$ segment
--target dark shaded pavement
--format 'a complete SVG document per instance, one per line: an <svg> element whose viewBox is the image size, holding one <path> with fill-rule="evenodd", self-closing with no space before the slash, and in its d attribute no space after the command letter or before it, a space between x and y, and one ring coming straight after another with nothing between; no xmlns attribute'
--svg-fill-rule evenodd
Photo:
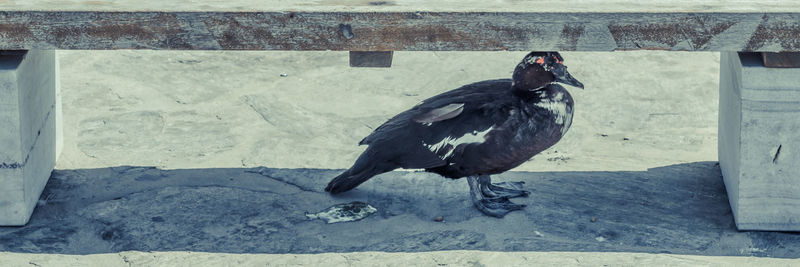
<svg viewBox="0 0 800 267"><path fill-rule="evenodd" d="M55 171L29 224L23 227L0 227L0 251L82 254L127 251L189 251L251 253L301 253L375 251L407 252L462 249L498 251L603 251L719 255L744 255L778 257L800 257L800 234L775 232L739 232L735 228L719 169L715 162L697 162L655 168L642 172L512 172L496 176L495 181L523 181L533 196L512 200L529 206L500 219L484 216L471 205L465 180L451 180L423 172L392 172L374 178L353 191L334 197L323 192L324 185L340 170L266 168L161 170L148 167L123 167ZM333 205L358 200L378 208L378 212L361 221L332 224L306 219L305 212L314 213ZM433 221L436 216L443 216L444 222Z"/></svg>

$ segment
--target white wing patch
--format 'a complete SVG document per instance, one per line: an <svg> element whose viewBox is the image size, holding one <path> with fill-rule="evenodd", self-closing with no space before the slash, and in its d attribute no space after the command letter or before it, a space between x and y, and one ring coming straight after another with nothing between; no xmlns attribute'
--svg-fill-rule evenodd
<svg viewBox="0 0 800 267"><path fill-rule="evenodd" d="M561 102L562 98L563 99L564 94L563 92L559 92L555 95L554 100L557 101Z"/></svg>
<svg viewBox="0 0 800 267"><path fill-rule="evenodd" d="M425 144L428 149L433 152L436 153L442 149L449 149L445 155L441 156L442 159L446 159L450 157L455 150L456 147L462 144L475 143L481 143L484 141L486 136L494 127L492 127L480 132L474 131L471 133L464 134L463 136L458 137L448 136L439 142L434 144Z"/></svg>
<svg viewBox="0 0 800 267"><path fill-rule="evenodd" d="M564 125L568 120L571 124L572 115L570 111L569 113L567 109L568 108L566 102L555 101L555 102L548 99L544 99L540 102L534 105L541 107L550 111L555 115L555 123L559 125Z"/></svg>

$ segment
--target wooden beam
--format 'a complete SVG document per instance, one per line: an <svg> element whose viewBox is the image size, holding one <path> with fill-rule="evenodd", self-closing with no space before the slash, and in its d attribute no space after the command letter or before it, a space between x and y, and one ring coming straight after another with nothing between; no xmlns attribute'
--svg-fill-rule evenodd
<svg viewBox="0 0 800 267"><path fill-rule="evenodd" d="M774 68L800 68L800 53L794 52L773 53L771 52L763 52L761 54L763 63L765 67Z"/></svg>
<svg viewBox="0 0 800 267"><path fill-rule="evenodd" d="M482 51L512 50L517 51L541 50L580 51L651 50L799 52L800 48L800 6L793 3L762 3L758 1L738 1L735 5L716 0L700 0L679 4L659 3L655 1L608 1L598 4L577 0L553 1L430 1L408 0L378 1L317 1L305 0L269 1L243 0L219 1L107 0L83 1L25 0L27 1L0 1L0 49L170 49L193 50L301 50L390 51L441 50Z"/></svg>
<svg viewBox="0 0 800 267"><path fill-rule="evenodd" d="M335 12L56 12L0 11L0 49L167 49L190 50L315 50L372 51L460 50L464 51L531 50L590 51L638 50L741 51L800 51L800 13L761 14L739 13L690 14L676 13L503 13L408 12L386 13ZM351 31L343 34L341 24Z"/></svg>
<svg viewBox="0 0 800 267"><path fill-rule="evenodd" d="M597 1L575 0L516 0L512 1L452 0L429 1L419 0L283 0L279 1L261 0L142 0L97 0L75 1L33 0L0 1L0 10L7 11L76 11L141 12L145 11L160 12L280 12L284 11L307 12L482 12L555 13L760 13L800 12L800 7L795 1L727 0L659 1L655 0L607 0Z"/></svg>

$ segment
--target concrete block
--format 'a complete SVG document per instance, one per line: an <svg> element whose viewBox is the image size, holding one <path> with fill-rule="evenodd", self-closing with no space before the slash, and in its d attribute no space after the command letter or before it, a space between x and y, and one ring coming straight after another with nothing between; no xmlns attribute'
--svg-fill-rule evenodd
<svg viewBox="0 0 800 267"><path fill-rule="evenodd" d="M11 53L0 51L0 100L0 141L0 226L24 225L28 221L55 164L56 154L56 118L61 116L56 108L56 83L57 85L55 51L42 51L32 50Z"/></svg>
<svg viewBox="0 0 800 267"><path fill-rule="evenodd" d="M55 70L54 74L55 78L55 119L56 153L56 163L60 156L63 149L63 133L62 100L61 93L60 72L59 53L56 49L55 54Z"/></svg>
<svg viewBox="0 0 800 267"><path fill-rule="evenodd" d="M737 227L741 230L757 230L800 231L800 102L800 68L765 68L757 54L750 53L723 52L721 58L720 83L719 138L719 161Z"/></svg>

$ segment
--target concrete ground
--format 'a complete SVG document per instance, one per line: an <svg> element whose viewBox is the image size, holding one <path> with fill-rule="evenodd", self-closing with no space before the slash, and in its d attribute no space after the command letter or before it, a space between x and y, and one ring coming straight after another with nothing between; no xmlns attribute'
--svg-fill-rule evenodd
<svg viewBox="0 0 800 267"><path fill-rule="evenodd" d="M495 52L397 52L392 69L347 69L347 53L333 52L60 51L64 113L64 151L29 225L22 227L0 227L0 265L28 261L32 264L86 262L131 263L245 262L256 264L262 261L297 264L332 263L400 265L404 262L505 266L503 260L582 264L586 258L593 263L708 265L732 263L790 264L773 258L794 258L800 255L800 233L736 232L716 161L716 129L718 54L667 52L563 53L572 74L586 85L586 90L570 89L577 103L573 127L561 142L512 172L497 176L497 181L524 181L532 197L513 200L529 206L502 219L486 217L471 206L465 180L448 180L428 173L397 171L377 177L351 192L333 198L321 191L325 184L364 150L355 143L389 117L432 95L474 81L507 77L523 53ZM373 205L379 211L361 221L330 224L304 216L355 199ZM751 256L767 258L719 257L715 256ZM162 251L150 253L123 251Z"/></svg>
<svg viewBox="0 0 800 267"><path fill-rule="evenodd" d="M4 251L71 254L111 253L125 251L179 251L245 253L308 253L373 251L396 252L416 252L446 250L612 252L637 252L724 256L795 257L800 254L800 234L772 232L739 232L735 229L719 171L713 161L660 167L641 172L512 172L500 175L498 180L523 181L533 196L514 200L529 206L500 219L484 216L471 205L465 180L449 180L423 172L394 172L380 176L351 192L333 198L322 190L328 179L337 174L338 170L306 169L231 168L167 170L138 167L120 167L58 171L54 174L30 223L26 227L0 229L0 242ZM316 213L333 205L354 201L366 202L379 210L361 221L331 224L306 218L305 213ZM443 222L434 221L441 215Z"/></svg>

